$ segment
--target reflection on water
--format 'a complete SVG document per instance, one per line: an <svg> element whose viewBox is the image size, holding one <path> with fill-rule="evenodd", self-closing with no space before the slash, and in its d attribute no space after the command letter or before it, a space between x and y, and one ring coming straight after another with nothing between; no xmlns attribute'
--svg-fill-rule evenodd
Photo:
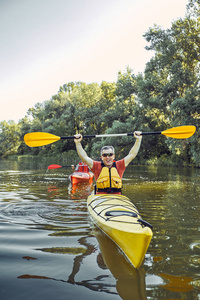
<svg viewBox="0 0 200 300"><path fill-rule="evenodd" d="M68 189L68 194L71 199L87 199L88 195L90 195L92 192L94 188L93 185L93 183L82 183L74 185L70 185L72 184L70 182Z"/></svg>
<svg viewBox="0 0 200 300"><path fill-rule="evenodd" d="M38 163L34 164L34 160L29 161L11 162L5 160L0 163L0 178L1 182L0 195L0 299L95 299L123 299L127 300L150 299L200 299L200 209L199 205L200 195L200 170L129 166L125 173L123 194L133 200L143 218L152 224L154 235L146 255L143 266L138 270L133 268L108 238L97 229L93 228L86 207L86 199L94 187L86 185L81 185L75 188L69 185L67 169L61 169L46 173L46 166Z"/></svg>
<svg viewBox="0 0 200 300"><path fill-rule="evenodd" d="M116 288L118 293L122 299L129 299L133 298L133 294L135 300L142 300L146 299L145 272L144 268L136 269L130 264L128 262L116 246L105 234L101 232L98 228L94 227L93 231L99 243L99 247L105 264L109 269L115 278L116 280Z"/></svg>

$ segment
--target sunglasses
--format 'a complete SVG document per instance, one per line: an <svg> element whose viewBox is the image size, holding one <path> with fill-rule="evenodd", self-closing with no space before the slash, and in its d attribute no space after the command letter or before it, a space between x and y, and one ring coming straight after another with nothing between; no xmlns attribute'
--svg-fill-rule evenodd
<svg viewBox="0 0 200 300"><path fill-rule="evenodd" d="M111 153L106 153L102 154L103 157L107 157L107 156L111 157L115 154Z"/></svg>

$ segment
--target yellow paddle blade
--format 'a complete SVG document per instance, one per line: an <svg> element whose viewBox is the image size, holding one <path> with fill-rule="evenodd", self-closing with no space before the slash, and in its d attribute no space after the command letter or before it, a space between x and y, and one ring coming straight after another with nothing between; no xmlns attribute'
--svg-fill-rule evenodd
<svg viewBox="0 0 200 300"><path fill-rule="evenodd" d="M29 133L24 136L24 140L27 146L28 145L30 147L36 147L43 146L49 144L50 144L59 140L60 140L60 137L55 135L43 132L32 132L34 133Z"/></svg>
<svg viewBox="0 0 200 300"><path fill-rule="evenodd" d="M181 126L172 128L161 132L161 134L162 134L169 137L179 139L185 139L190 137L195 133L196 129L196 127L192 125L187 125L189 126Z"/></svg>

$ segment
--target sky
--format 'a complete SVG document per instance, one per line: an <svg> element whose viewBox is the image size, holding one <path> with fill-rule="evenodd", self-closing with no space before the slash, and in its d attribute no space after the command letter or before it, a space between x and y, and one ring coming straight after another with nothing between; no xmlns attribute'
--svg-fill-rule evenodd
<svg viewBox="0 0 200 300"><path fill-rule="evenodd" d="M145 65L153 55L153 52L145 50L146 43L143 34L156 24L166 29L171 27L172 22L185 15L188 0L100 0L0 0L0 102L1 106L0 113L0 122L4 120L13 120L17 122L26 115L29 108L33 107L36 103L51 99L65 83L81 81L88 83L95 82L100 83L104 80L108 82L116 82L118 71L125 72L127 66L132 68L134 75L144 71Z"/></svg>

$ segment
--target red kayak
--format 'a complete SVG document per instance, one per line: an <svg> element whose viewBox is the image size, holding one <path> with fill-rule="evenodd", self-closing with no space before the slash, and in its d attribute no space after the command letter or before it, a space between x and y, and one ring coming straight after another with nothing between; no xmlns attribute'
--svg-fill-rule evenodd
<svg viewBox="0 0 200 300"><path fill-rule="evenodd" d="M94 174L90 172L84 172L76 171L68 177L70 177L71 184L86 183L84 182L92 183L93 181Z"/></svg>
<svg viewBox="0 0 200 300"><path fill-rule="evenodd" d="M72 186L73 184L84 183L92 183L93 181L94 174L91 172L90 171L88 166L84 163L80 162L77 167L75 171L69 176Z"/></svg>

